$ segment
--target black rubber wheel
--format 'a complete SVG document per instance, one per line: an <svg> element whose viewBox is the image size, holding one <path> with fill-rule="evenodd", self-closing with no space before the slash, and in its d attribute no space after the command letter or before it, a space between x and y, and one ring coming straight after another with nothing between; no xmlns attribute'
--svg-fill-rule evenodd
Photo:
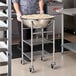
<svg viewBox="0 0 76 76"><path fill-rule="evenodd" d="M30 67L30 72L32 72L32 69Z"/></svg>
<svg viewBox="0 0 76 76"><path fill-rule="evenodd" d="M51 66L52 70L54 67L54 65L52 63Z"/></svg>
<svg viewBox="0 0 76 76"><path fill-rule="evenodd" d="M43 61L43 57L41 57L41 61Z"/></svg>
<svg viewBox="0 0 76 76"><path fill-rule="evenodd" d="M34 71L34 67L33 67L29 69L32 74Z"/></svg>
<svg viewBox="0 0 76 76"><path fill-rule="evenodd" d="M21 59L21 63L22 65L22 61Z"/></svg>
<svg viewBox="0 0 76 76"><path fill-rule="evenodd" d="M21 64L24 65L25 64L23 60L21 60Z"/></svg>
<svg viewBox="0 0 76 76"><path fill-rule="evenodd" d="M54 69L56 68L56 63L52 63L54 64L51 64L51 68Z"/></svg>

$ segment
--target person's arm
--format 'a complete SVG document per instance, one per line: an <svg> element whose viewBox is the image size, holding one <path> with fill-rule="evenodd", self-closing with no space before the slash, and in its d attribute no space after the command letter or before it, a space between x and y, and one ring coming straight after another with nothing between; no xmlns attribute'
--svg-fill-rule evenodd
<svg viewBox="0 0 76 76"><path fill-rule="evenodd" d="M17 16L17 20L20 21L21 21L21 17L20 19L21 14L19 6L18 0L13 0L13 6L15 10Z"/></svg>
<svg viewBox="0 0 76 76"><path fill-rule="evenodd" d="M43 14L44 12L44 0L39 0L39 4L40 14Z"/></svg>
<svg viewBox="0 0 76 76"><path fill-rule="evenodd" d="M13 2L13 6L16 12L16 13L20 13L19 5L16 1L14 4Z"/></svg>

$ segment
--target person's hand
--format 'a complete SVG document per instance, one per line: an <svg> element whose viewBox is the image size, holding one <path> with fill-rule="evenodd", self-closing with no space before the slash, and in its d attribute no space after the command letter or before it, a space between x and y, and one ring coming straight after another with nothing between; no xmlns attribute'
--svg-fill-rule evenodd
<svg viewBox="0 0 76 76"><path fill-rule="evenodd" d="M42 10L41 9L40 14L44 14L44 11Z"/></svg>
<svg viewBox="0 0 76 76"><path fill-rule="evenodd" d="M21 21L21 13L19 12L15 14L17 15L17 19L20 23Z"/></svg>

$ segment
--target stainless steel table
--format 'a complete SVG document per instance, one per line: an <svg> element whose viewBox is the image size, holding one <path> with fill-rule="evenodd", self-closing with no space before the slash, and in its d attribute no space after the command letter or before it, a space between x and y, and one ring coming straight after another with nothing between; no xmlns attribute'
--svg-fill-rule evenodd
<svg viewBox="0 0 76 76"><path fill-rule="evenodd" d="M64 52L63 48L69 49L69 50L74 52L75 54L76 52L76 43L65 43L64 45L64 14L67 15L71 16L75 16L76 14L76 8L71 8L67 9L61 9L56 11L62 14L62 26L61 31L62 29L61 40L61 52L63 53Z"/></svg>

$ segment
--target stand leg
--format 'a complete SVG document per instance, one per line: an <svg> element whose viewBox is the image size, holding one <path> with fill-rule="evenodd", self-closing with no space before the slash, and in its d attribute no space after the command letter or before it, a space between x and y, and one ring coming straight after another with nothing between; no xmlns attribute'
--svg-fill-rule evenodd
<svg viewBox="0 0 76 76"><path fill-rule="evenodd" d="M64 17L62 13L62 23L61 30L62 28L61 40L61 51L62 55L64 51L63 49L64 39L64 22L63 18L64 20L63 16Z"/></svg>
<svg viewBox="0 0 76 76"><path fill-rule="evenodd" d="M33 23L32 21L31 32L31 65L29 69L31 70L29 71L33 73L34 71L33 59Z"/></svg>
<svg viewBox="0 0 76 76"><path fill-rule="evenodd" d="M51 64L51 68L54 69L55 69L56 62L55 61L55 20L53 20L53 63Z"/></svg>
<svg viewBox="0 0 76 76"><path fill-rule="evenodd" d="M21 23L21 47L22 55L21 64L22 64L26 63L24 61L23 50L23 20Z"/></svg>
<svg viewBox="0 0 76 76"><path fill-rule="evenodd" d="M43 34L44 29L42 27L42 53L41 60L43 60L44 54L44 32Z"/></svg>

